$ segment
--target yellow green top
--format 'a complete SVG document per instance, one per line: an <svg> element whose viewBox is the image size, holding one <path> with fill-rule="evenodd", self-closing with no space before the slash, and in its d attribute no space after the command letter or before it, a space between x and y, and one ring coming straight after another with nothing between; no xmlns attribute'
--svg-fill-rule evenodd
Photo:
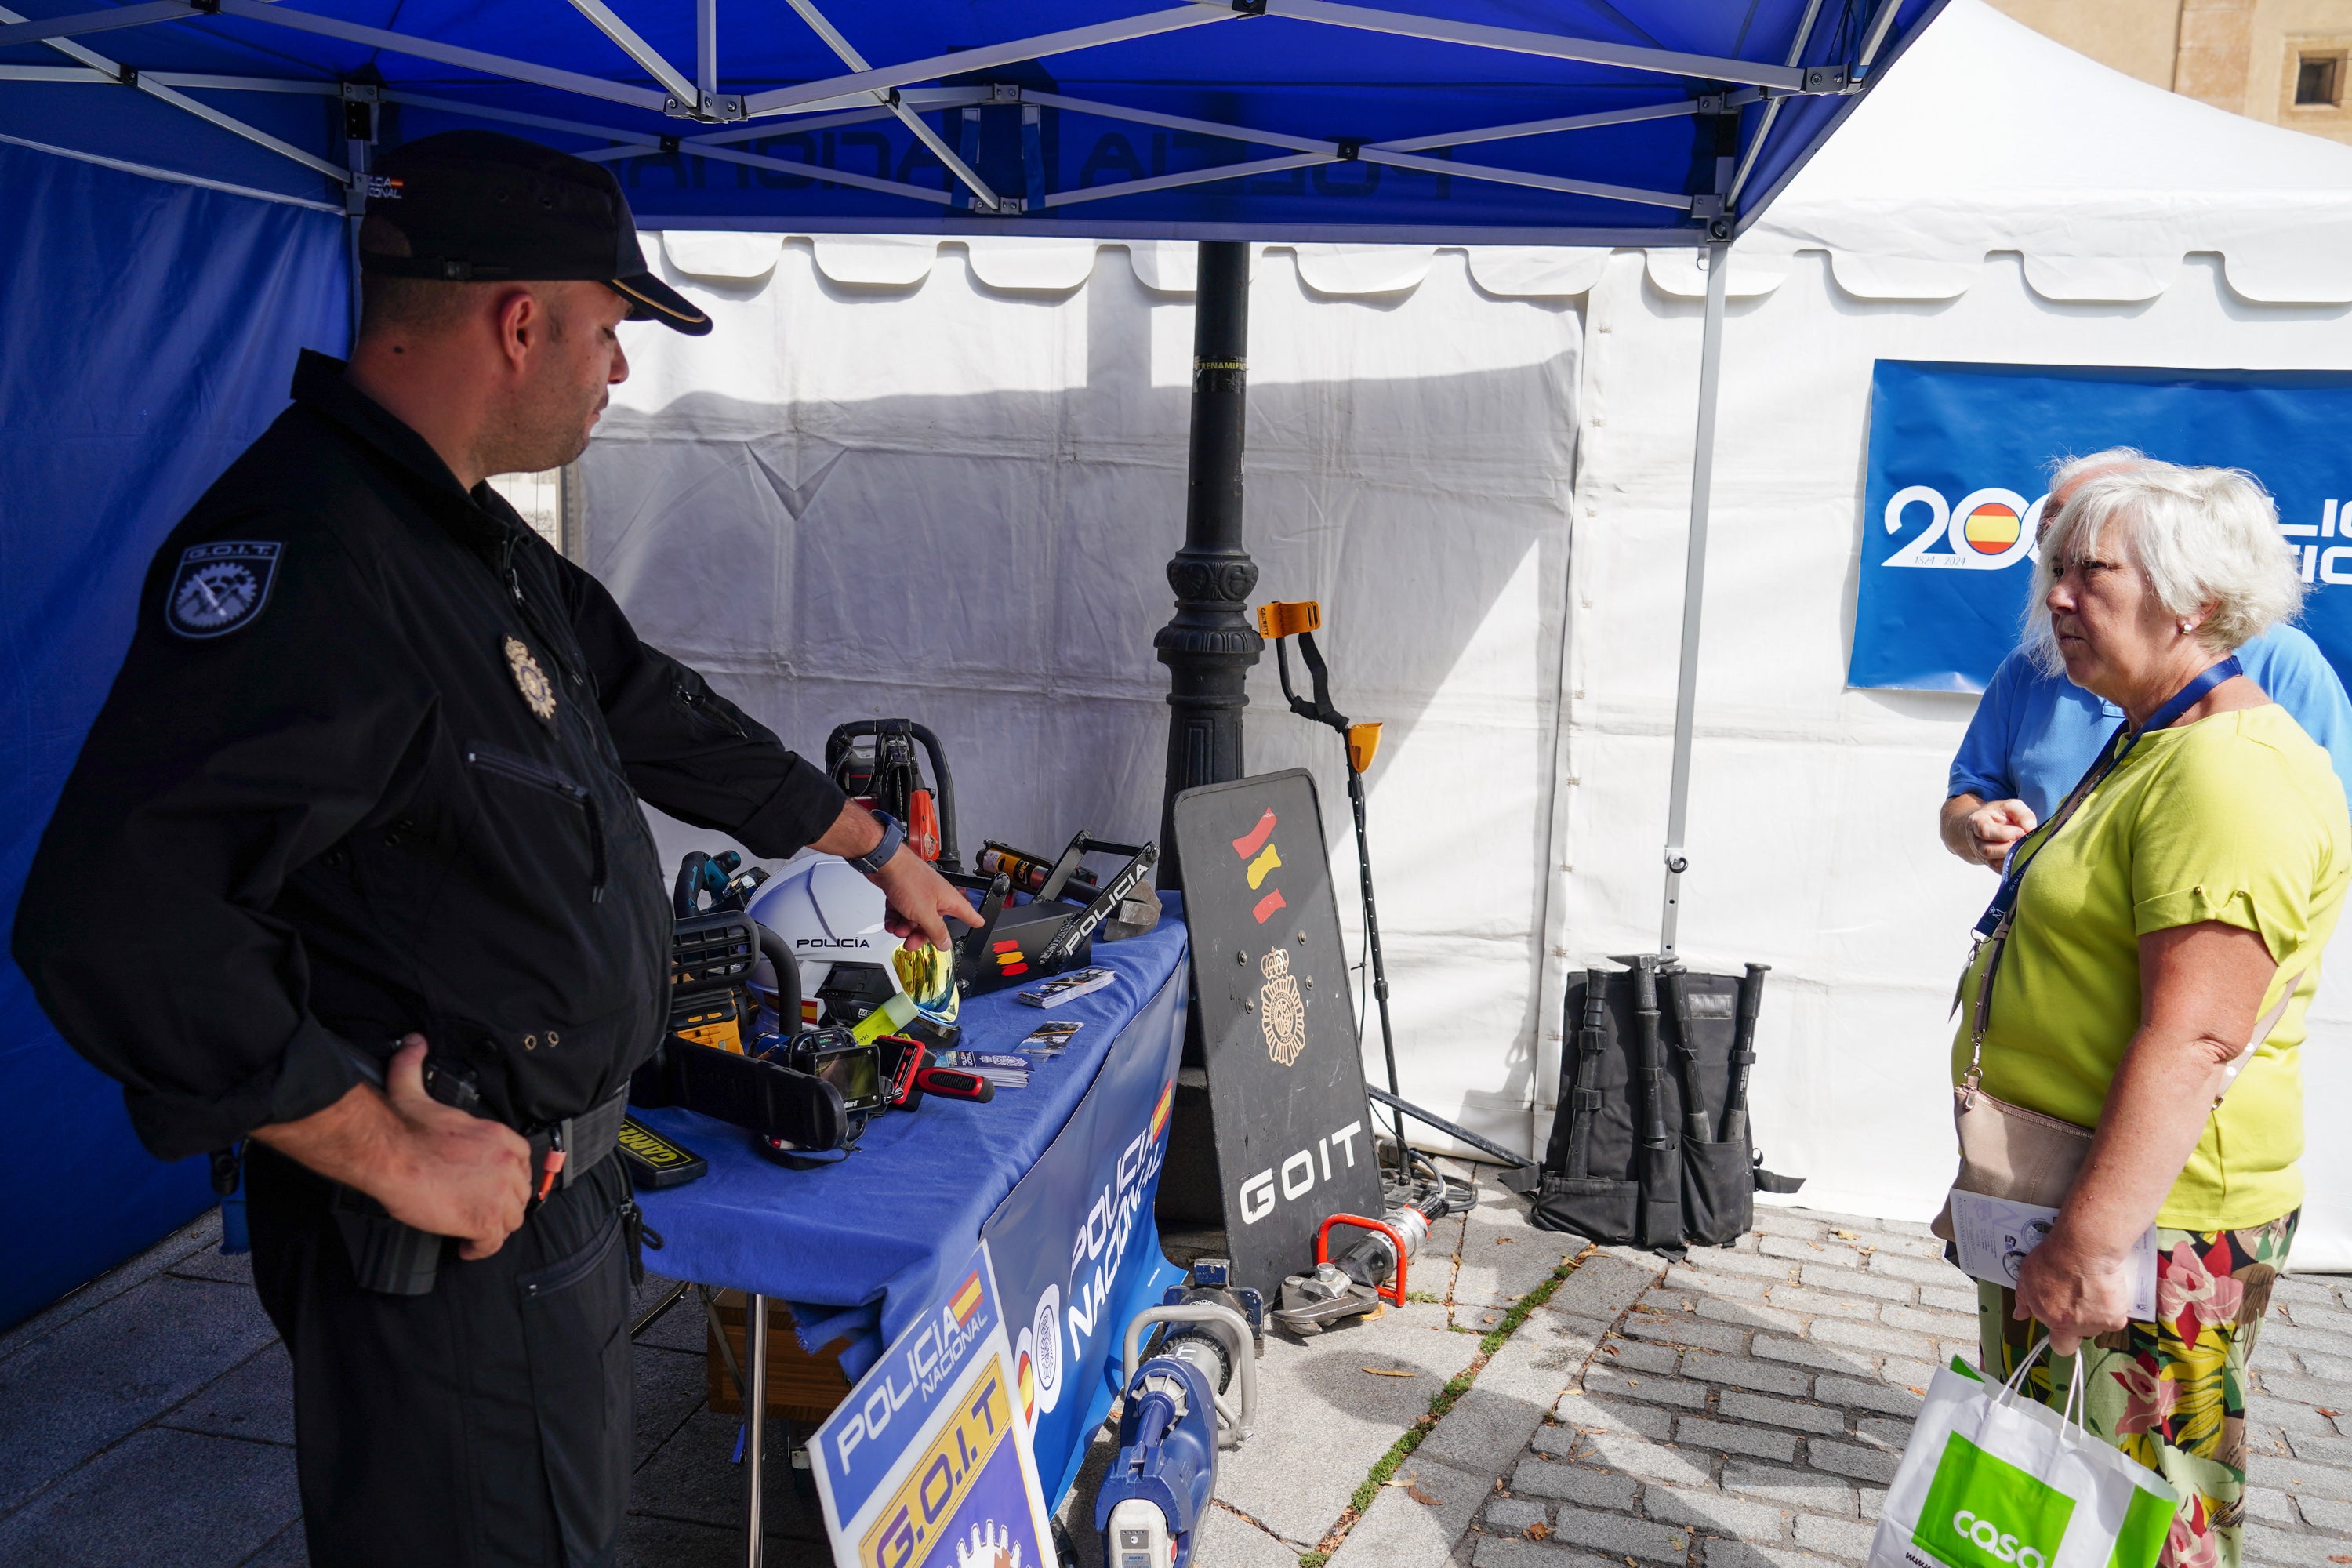
<svg viewBox="0 0 2352 1568"><path fill-rule="evenodd" d="M2156 1222L2165 1227L2210 1231L2261 1226L2302 1204L2303 1110L2299 1052L2322 952L2336 924L2352 870L2352 821L2327 755L2274 703L2147 734L2053 838L2040 829L2020 847L2032 853L1995 987L1982 1059L1982 1088L1993 1097L2088 1127L2098 1122L2112 1078L2142 1017L2137 939L2152 931L2214 921L2258 932L2279 964L2257 1016L2267 1015L2291 980L2296 994L2210 1121ZM1968 973L1951 1062L1956 1085L1969 1064L1972 1004L1990 947Z"/></svg>

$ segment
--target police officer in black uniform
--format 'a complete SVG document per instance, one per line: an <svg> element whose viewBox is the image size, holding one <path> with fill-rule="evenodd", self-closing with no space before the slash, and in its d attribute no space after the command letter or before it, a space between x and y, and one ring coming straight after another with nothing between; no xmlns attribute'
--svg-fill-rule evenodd
<svg viewBox="0 0 2352 1568"><path fill-rule="evenodd" d="M647 271L623 194L604 168L507 136L461 132L417 141L380 161L362 234L364 316L350 364L305 353L289 408L198 502L153 558L130 651L40 845L15 926L14 954L67 1040L121 1084L135 1130L154 1154L171 1160L245 1144L257 1289L293 1356L300 1484L311 1560L320 1564L610 1564L628 1494L633 1363L625 1326L638 1226L613 1141L631 1070L651 1052L666 1019L670 908L638 800L777 858L809 845L854 858L884 889L899 935L942 943L970 903L903 845L898 826L866 812L684 665L640 641L606 589L541 542L483 480L572 460L626 366L615 329L626 318L705 333L709 320ZM429 1291L391 1295L355 1273L356 1238L392 1220L445 1238Z"/></svg>

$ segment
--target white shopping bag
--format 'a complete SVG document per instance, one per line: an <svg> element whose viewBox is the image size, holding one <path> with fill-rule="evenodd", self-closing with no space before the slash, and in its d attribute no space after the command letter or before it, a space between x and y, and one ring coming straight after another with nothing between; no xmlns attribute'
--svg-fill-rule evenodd
<svg viewBox="0 0 2352 1568"><path fill-rule="evenodd" d="M2029 1370L2046 1346L2046 1339L2028 1354L2008 1384L1991 1385L1958 1363L1936 1375L1882 1510L1869 1568L2154 1568L2179 1503L2171 1485L2081 1427L2082 1369L2077 1357L2065 1415L2019 1393Z"/></svg>

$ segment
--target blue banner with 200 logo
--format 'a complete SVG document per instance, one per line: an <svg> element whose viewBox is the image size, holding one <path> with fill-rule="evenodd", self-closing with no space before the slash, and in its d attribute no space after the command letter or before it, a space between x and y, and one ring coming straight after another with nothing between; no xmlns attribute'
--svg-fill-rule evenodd
<svg viewBox="0 0 2352 1568"><path fill-rule="evenodd" d="M2342 456L2352 424L2352 374L2066 367L1883 361L1874 366L1859 591L1848 683L1854 687L1979 691L2018 639L2051 460L2122 446L2177 463L2239 468L2254 474L2276 500L2282 530L2310 587L2301 624L2347 681L2352 681L2352 474Z"/></svg>

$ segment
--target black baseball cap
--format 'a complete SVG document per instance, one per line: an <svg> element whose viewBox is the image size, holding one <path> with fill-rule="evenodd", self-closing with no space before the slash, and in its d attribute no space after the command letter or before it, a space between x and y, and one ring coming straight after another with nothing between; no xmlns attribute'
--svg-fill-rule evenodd
<svg viewBox="0 0 2352 1568"><path fill-rule="evenodd" d="M616 179L604 167L530 141L488 131L454 131L426 137L385 153L366 178L366 215L394 226L408 239L409 256L362 250L362 268L383 275L458 281L592 280L602 281L632 302L627 320L657 321L689 336L709 333L711 320L647 268L631 212Z"/></svg>

